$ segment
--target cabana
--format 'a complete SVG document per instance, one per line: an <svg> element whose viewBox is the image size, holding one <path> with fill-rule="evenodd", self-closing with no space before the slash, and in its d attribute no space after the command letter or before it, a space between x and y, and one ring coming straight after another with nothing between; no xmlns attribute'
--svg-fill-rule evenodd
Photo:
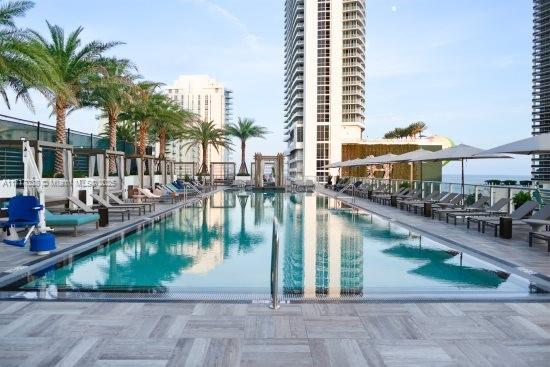
<svg viewBox="0 0 550 367"><path fill-rule="evenodd" d="M142 188L151 187L154 185L154 178L155 172L154 163L155 157L151 155L130 154L126 156L126 175L131 176L133 165L134 163L137 171L137 182L132 182L132 186L138 186Z"/></svg>
<svg viewBox="0 0 550 367"><path fill-rule="evenodd" d="M115 151L106 149L88 148L74 148L75 163L78 162L78 157L83 156L87 158L87 179L94 179L94 187L99 187L99 194L102 199L107 199L109 191L117 192L115 191L122 192L123 198L127 198L127 191L124 185L125 177L125 152ZM111 159L115 160L116 166L117 176L116 180L113 180L114 185L111 187L109 167L109 163ZM98 176L94 175L97 167ZM88 203L88 199L86 198L86 203Z"/></svg>
<svg viewBox="0 0 550 367"><path fill-rule="evenodd" d="M15 151L22 151L23 141L27 143L31 149L40 177L33 177L33 179L41 179L45 181L44 198L44 202L65 201L67 196L72 195L73 191L73 146L71 145L39 140L2 140L0 143L0 148L12 149ZM53 172L53 157L56 150L61 150L63 157L63 177L53 178L43 178L45 162L44 153L53 153L52 158L47 161L51 164L52 174ZM23 163L20 157L17 157L12 166L20 166L21 169L19 178L24 179Z"/></svg>

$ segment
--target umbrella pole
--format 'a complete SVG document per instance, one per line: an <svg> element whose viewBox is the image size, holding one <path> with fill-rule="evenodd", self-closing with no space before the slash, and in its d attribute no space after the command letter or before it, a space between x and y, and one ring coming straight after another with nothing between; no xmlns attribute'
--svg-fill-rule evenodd
<svg viewBox="0 0 550 367"><path fill-rule="evenodd" d="M421 199L425 198L424 197L423 177L423 161L420 161L420 183L421 195Z"/></svg>
<svg viewBox="0 0 550 367"><path fill-rule="evenodd" d="M463 197L462 201L465 202L464 193L465 195L464 177L464 159L461 159L461 192Z"/></svg>

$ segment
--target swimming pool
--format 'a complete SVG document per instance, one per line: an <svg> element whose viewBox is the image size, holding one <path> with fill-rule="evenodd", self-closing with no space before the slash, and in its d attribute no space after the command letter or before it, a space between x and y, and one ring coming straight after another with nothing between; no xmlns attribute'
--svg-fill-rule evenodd
<svg viewBox="0 0 550 367"><path fill-rule="evenodd" d="M147 293L166 295L190 294L214 297L225 295L252 295L269 298L273 219L277 218L280 243L279 266L279 290L285 298L363 298L379 295L442 295L450 297L471 296L475 297L526 296L530 293L529 281L419 235L375 215L345 207L340 201L320 194L268 192L221 191L193 205L175 211L164 219L125 236L111 243L42 270L12 286L12 290L41 294L57 295L64 292Z"/></svg>

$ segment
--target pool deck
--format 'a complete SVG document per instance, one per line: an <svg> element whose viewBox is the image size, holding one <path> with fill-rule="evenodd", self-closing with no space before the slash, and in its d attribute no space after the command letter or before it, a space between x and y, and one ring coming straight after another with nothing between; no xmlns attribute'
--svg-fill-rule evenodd
<svg viewBox="0 0 550 367"><path fill-rule="evenodd" d="M0 365L5 366L246 366L514 366L547 366L550 359L550 304L494 303L451 303L361 304L284 304L279 311L272 311L262 304L129 303L97 302L0 302Z"/></svg>
<svg viewBox="0 0 550 367"><path fill-rule="evenodd" d="M447 224L444 220L440 221L388 206L379 204L360 198L352 198L346 194L338 194L337 199L347 203L390 219L397 224L404 226L457 249L462 249L481 259L497 264L507 270L515 270L518 274L546 285L550 284L550 255L547 251L546 242L535 241L532 248L528 246L528 232L529 226L514 226L512 239L502 239L494 236L493 232L489 231L484 234L477 231L477 226L468 230L465 224ZM317 188L318 192L334 197L338 193L322 188Z"/></svg>

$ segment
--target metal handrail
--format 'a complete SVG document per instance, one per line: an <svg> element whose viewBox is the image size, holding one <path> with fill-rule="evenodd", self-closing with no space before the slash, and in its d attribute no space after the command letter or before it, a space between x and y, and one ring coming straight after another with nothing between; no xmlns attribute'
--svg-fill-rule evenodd
<svg viewBox="0 0 550 367"><path fill-rule="evenodd" d="M278 289L278 285L279 269L278 271L279 263L279 246L278 225L277 220L275 217L273 220L272 243L271 271L271 303L269 306L270 308L275 310L280 308L279 302Z"/></svg>

